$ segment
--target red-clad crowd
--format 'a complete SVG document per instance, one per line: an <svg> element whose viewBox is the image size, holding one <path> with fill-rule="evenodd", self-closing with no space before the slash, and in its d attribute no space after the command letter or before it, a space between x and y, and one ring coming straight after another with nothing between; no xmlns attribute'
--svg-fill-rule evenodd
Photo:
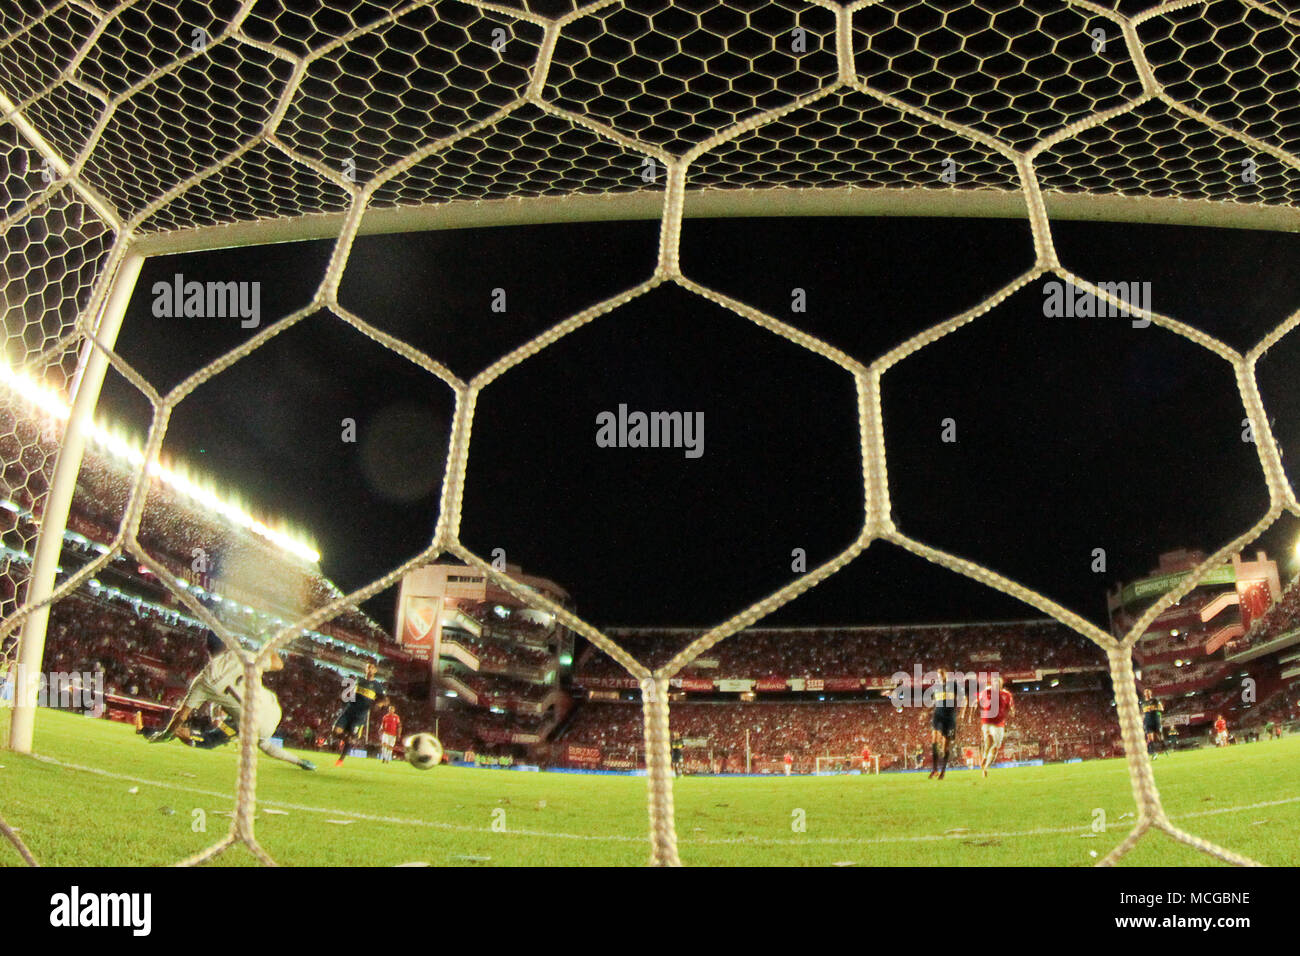
<svg viewBox="0 0 1300 956"><path fill-rule="evenodd" d="M203 668L208 658L203 630L169 623L165 618L115 601L101 600L79 593L57 602L51 610L43 667L47 672L84 673L102 672L105 694L173 707L182 698L191 678ZM295 746L315 746L318 738L327 735L341 705L346 680L341 673L300 654L286 653L284 670L264 674L264 684L278 695L284 715L278 732ZM400 710L416 710L407 699L393 697Z"/></svg>
<svg viewBox="0 0 1300 956"><path fill-rule="evenodd" d="M150 481L137 540L148 554L182 580L202 583L205 567L219 574L222 595L287 618L311 608L319 607L340 596L334 585L315 568L291 559L253 531L236 526L160 480ZM24 408L0 396L0 494L14 506L0 509L0 539L13 550L0 566L0 617L13 612L18 591L25 584L27 564L16 556L33 552L38 526L31 513L42 511L59 439L58 432L25 414ZM91 445L86 449L67 529L103 546L111 543L124 517L127 501L136 477L133 467ZM347 608L321 630L347 633L349 641L377 651L392 641L367 615ZM123 556L116 562L138 574L136 560ZM158 597L173 601L147 573L142 583L154 582Z"/></svg>
<svg viewBox="0 0 1300 956"><path fill-rule="evenodd" d="M1277 637L1300 628L1300 575L1291 580L1278 601L1273 604L1265 615L1254 622L1247 633L1232 645L1233 650L1242 650L1253 645L1264 644Z"/></svg>
<svg viewBox="0 0 1300 956"><path fill-rule="evenodd" d="M481 668L491 671L526 668L540 671L552 663L546 651L520 644L506 645L490 638L481 638L456 631L443 631L443 643L453 642L462 646L478 660Z"/></svg>
<svg viewBox="0 0 1300 956"><path fill-rule="evenodd" d="M930 710L922 707L897 707L885 699L846 703L800 702L763 703L674 702L670 710L671 730L683 737L685 760L701 768L743 772L747 747L753 772L776 769L787 752L793 755L795 773L812 771L817 757L857 756L865 745L880 758L881 768L902 767L915 758L918 746L928 755ZM1013 718L1008 723L1007 746L1020 757L1068 758L1106 756L1118 751L1119 729L1109 691L1090 691L1017 693ZM563 734L561 744L599 749L603 760L642 759L644 725L640 704L588 702L579 709ZM979 721L972 710L970 718L959 723L959 746L979 744ZM564 761L565 750L556 747L556 760Z"/></svg>
<svg viewBox="0 0 1300 956"><path fill-rule="evenodd" d="M458 670L455 675L456 679L474 691L481 703L511 708L520 703L538 703L554 690L554 685L549 685L514 679L499 675L488 676L465 670Z"/></svg>
<svg viewBox="0 0 1300 956"><path fill-rule="evenodd" d="M889 676L899 671L910 673L918 663L926 670L943 665L951 670L1014 671L1066 668L1105 668L1104 654L1095 644L1056 622L1027 622L1003 624L955 625L935 627L858 628L801 630L759 629L745 630L712 647L681 673L716 679L779 677ZM612 632L610 637L649 667L659 667L697 637L700 633L649 630ZM627 676L625 669L594 647L581 658L574 682L581 686L585 680Z"/></svg>

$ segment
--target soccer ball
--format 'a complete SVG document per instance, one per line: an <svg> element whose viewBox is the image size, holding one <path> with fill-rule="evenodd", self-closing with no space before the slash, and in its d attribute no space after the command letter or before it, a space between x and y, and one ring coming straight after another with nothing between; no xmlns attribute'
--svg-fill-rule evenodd
<svg viewBox="0 0 1300 956"><path fill-rule="evenodd" d="M440 742L432 733L417 733L407 738L404 742L406 758L411 765L417 769L426 770L435 766L440 763L443 755L443 748Z"/></svg>

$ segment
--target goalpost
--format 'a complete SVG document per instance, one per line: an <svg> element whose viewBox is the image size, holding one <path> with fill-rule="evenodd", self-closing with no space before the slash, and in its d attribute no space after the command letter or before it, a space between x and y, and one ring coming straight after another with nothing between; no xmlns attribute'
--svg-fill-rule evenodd
<svg viewBox="0 0 1300 956"><path fill-rule="evenodd" d="M879 774L879 755L872 754L868 765L864 767L862 758L848 755L837 756L831 755L816 757L814 775L820 776L827 775L837 775L853 773Z"/></svg>
<svg viewBox="0 0 1300 956"><path fill-rule="evenodd" d="M1240 397L1270 497L1267 513L1152 604L1121 640L997 571L907 537L894 524L880 380L892 367L985 314L1028 283L1056 277L1118 307L1113 294L1060 263L1051 221L1067 218L1300 231L1300 156L1271 111L1233 111L1233 100L1273 100L1290 67L1252 58L1231 97L1199 90L1197 65L1295 45L1295 15L1266 0L1216 14L1214 35L1184 49L1182 28L1204 16L1204 4L1166 5L1131 14L1072 1L1005 36L994 13L971 4L968 17L948 19L949 4L773 3L726 26L726 3L707 16L670 3L503 4L474 0L414 0L402 6L322 0L322 22L246 1L170 34L128 0L114 4L28 4L0 10L0 147L8 204L0 226L0 302L7 339L0 374L0 461L8 520L5 543L15 555L0 571L0 660L18 665L11 747L29 750L48 608L125 552L160 572L136 538L143 504L171 414L187 393L322 309L442 380L457 397L436 528L426 549L386 575L295 620L261 650L262 656L444 554L458 557L528 605L548 611L619 662L642 687L651 863L677 865L668 704L673 679L695 658L822 582L881 541L1020 600L1086 636L1107 652L1137 814L1133 832L1100 862L1113 864L1152 828L1228 863L1250 860L1180 829L1166 816L1145 751L1131 649L1155 618L1300 502L1286 474L1255 377L1258 358L1300 323L1297 311L1243 353L1169 316L1138 309L1143 318L1222 358ZM711 628L665 664L649 669L594 626L514 580L460 542L462 500L476 403L482 389L543 349L663 283L671 283L838 365L855 379L864 497L861 535L842 552ZM996 216L1028 222L1030 268L987 297L878 356L851 356L810 333L686 276L678 258L683 220L695 216ZM340 305L337 293L359 234L641 217L660 221L659 243L641 282L558 322L469 381ZM307 238L332 240L334 250L310 304L273 322L163 395L111 350L115 327L146 257ZM112 547L54 587L66 516L105 365L110 363L148 398L155 422ZM255 750L241 753L236 816L226 837L185 862L205 861L238 841L268 863L254 833ZM74 412L40 434L15 423L16 383L59 393ZM374 52L390 42L421 67L410 77L390 76ZM199 619L219 624L164 572L160 580ZM690 20L690 44L660 33L681 29L644 8ZM998 75L954 71L953 50L963 62L998 63ZM369 86L387 98L356 115L355 90ZM1233 26L1254 32L1255 44L1235 45ZM728 76L710 74L710 62L727 62Z"/></svg>

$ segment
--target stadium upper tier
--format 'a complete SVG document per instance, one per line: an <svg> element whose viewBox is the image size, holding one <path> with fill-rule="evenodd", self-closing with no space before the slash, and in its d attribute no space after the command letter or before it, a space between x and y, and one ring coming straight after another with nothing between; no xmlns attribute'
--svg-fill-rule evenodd
<svg viewBox="0 0 1300 956"><path fill-rule="evenodd" d="M145 550L236 629L242 629L238 616L246 606L288 621L334 599L341 593L316 565L278 547L249 526L232 522L202 501L155 477L150 481L138 538ZM30 510L34 502L42 502L58 448L58 430L9 390L0 390L0 460L6 463L0 478L0 537L17 560L31 556L38 526ZM136 471L127 460L92 442L86 450L67 527L100 548L110 545L122 522ZM375 649L395 652L390 635L366 614L348 608L319 631ZM14 588L26 576L0 572L4 614L11 613Z"/></svg>
<svg viewBox="0 0 1300 956"><path fill-rule="evenodd" d="M1085 638L1054 621L930 625L903 627L813 628L803 629L751 628L717 645L682 672L712 679L758 679L769 676L804 677L864 677L887 678L900 671L910 674L917 663L926 671L941 665L951 669L1017 672L1106 668L1102 651ZM660 666L702 632L697 630L615 630L609 634L648 667ZM615 661L591 648L579 660L573 682L579 686L590 686L629 676Z"/></svg>
<svg viewBox="0 0 1300 956"><path fill-rule="evenodd" d="M1229 644L1226 649L1230 660L1236 661L1260 652L1262 648L1280 649L1300 642L1300 575L1292 579L1280 599L1274 603L1265 615L1254 622L1245 635Z"/></svg>

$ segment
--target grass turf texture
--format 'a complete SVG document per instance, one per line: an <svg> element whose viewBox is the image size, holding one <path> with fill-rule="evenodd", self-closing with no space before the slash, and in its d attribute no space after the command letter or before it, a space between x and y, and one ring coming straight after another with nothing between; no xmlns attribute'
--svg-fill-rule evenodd
<svg viewBox="0 0 1300 956"><path fill-rule="evenodd" d="M1107 760L994 771L986 781L963 769L939 783L917 773L868 776L680 779L675 788L680 857L686 865L1090 865L1124 837L1132 823L1133 801L1124 761ZM258 769L257 836L274 858L285 865L643 865L648 857L645 778L437 768L423 773L404 764L352 758L336 770L329 754L309 754L322 768L314 774L262 757ZM126 725L44 710L37 717L36 750L44 759L0 751L0 811L44 865L161 865L174 863L216 841L229 827L236 771L236 747L200 752L174 743L149 745ZM1276 741L1183 753L1155 761L1157 783L1171 818L1188 831L1272 865L1300 865L1300 736ZM1123 861L1126 865L1213 865L1218 862L1158 833L1149 833ZM216 859L219 865L255 863L248 851L234 846ZM21 862L7 841L0 840L0 866ZM1096 810L1105 810L1106 832L1092 833ZM198 809L206 815L206 832L193 832ZM7 732L8 711L0 711L0 732Z"/></svg>

